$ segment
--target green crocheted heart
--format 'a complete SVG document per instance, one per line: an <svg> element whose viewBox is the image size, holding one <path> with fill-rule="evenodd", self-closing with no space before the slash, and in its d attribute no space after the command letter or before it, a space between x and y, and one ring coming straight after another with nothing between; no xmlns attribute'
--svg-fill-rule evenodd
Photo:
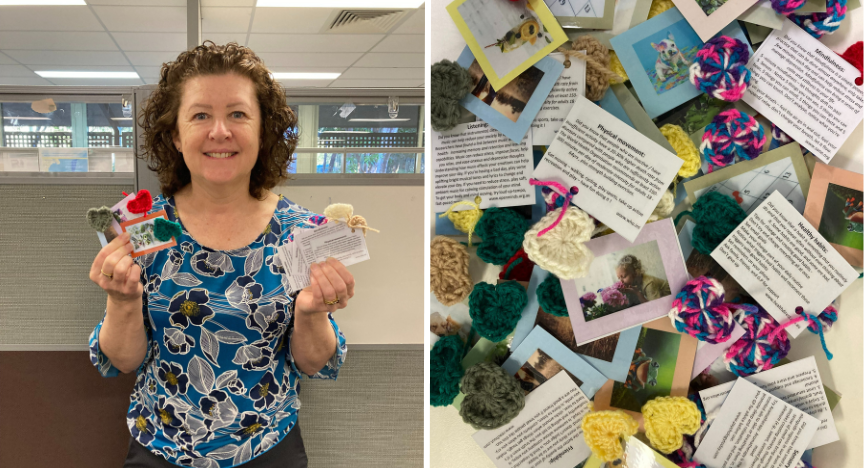
<svg viewBox="0 0 864 468"><path fill-rule="evenodd" d="M494 363L481 362L466 370L461 382L461 390L465 397L461 404L460 413L464 422L479 430L486 430L498 428L511 421L524 407L524 393L516 379Z"/></svg>
<svg viewBox="0 0 864 468"><path fill-rule="evenodd" d="M463 355L463 344L461 339L457 334L443 337L435 343L430 353L430 402L432 406L446 406L451 404L459 392L459 384L464 372L461 362Z"/></svg>
<svg viewBox="0 0 864 468"><path fill-rule="evenodd" d="M537 287L537 292L538 302L545 312L556 316L563 317L569 316L560 281L556 276L551 274Z"/></svg>
<svg viewBox="0 0 864 468"><path fill-rule="evenodd" d="M475 285L469 298L469 314L472 319L472 327L481 336L495 342L501 341L514 330L527 303L527 294L525 290L517 281L507 281L496 286L488 283L482 282Z"/></svg>
<svg viewBox="0 0 864 468"><path fill-rule="evenodd" d="M91 227L99 232L104 232L111 225L113 218L110 208L106 206L102 206L101 208L90 208L87 213L86 216L88 222Z"/></svg>
<svg viewBox="0 0 864 468"><path fill-rule="evenodd" d="M154 236L159 240L163 242L169 241L172 237L179 238L183 232L180 223L169 221L163 218L156 218L154 221Z"/></svg>
<svg viewBox="0 0 864 468"><path fill-rule="evenodd" d="M482 239L476 254L485 262L496 265L504 265L521 248L525 233L530 227L530 222L522 217L515 211L507 209L493 207L486 210L478 222L475 231Z"/></svg>

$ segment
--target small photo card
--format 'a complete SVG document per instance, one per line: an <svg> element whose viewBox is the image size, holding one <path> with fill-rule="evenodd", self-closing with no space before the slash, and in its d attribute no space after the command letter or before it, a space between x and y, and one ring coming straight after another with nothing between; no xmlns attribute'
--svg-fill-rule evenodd
<svg viewBox="0 0 864 468"><path fill-rule="evenodd" d="M546 2L550 10L563 28L577 28L603 30L612 29L614 21L615 13L616 0L555 0Z"/></svg>
<svg viewBox="0 0 864 468"><path fill-rule="evenodd" d="M480 208L522 206L535 204L535 188L529 184L528 180L534 167L531 136L529 131L520 143L515 143L487 123L479 121L456 125L453 129L443 132L434 132L432 137L433 159L433 179L435 211L444 212L455 202L467 200L473 201L478 194L481 198ZM464 206L455 209L469 209Z"/></svg>
<svg viewBox="0 0 864 468"><path fill-rule="evenodd" d="M729 24L733 22L755 4L757 0L673 0L674 4L696 32L702 41L707 41Z"/></svg>
<svg viewBox="0 0 864 468"><path fill-rule="evenodd" d="M688 335L679 333L671 324L669 319L665 317L643 325L625 383L608 381L595 396L595 410L619 409L625 411L642 425L641 407L651 399L663 396L687 396L692 368L698 340Z"/></svg>
<svg viewBox="0 0 864 468"><path fill-rule="evenodd" d="M779 192L775 191L763 202L710 254L778 323L783 323L797 316L795 308L801 305L806 313L819 314L857 278L858 274L815 228L811 226ZM806 327L806 322L800 322L784 329L795 339Z"/></svg>
<svg viewBox="0 0 864 468"><path fill-rule="evenodd" d="M584 360L557 340L541 327L536 326L532 332L528 335L512 353L502 366L507 372L516 377L526 394L529 393L560 372L566 372L588 398L592 398L597 391L606 383L607 378Z"/></svg>
<svg viewBox="0 0 864 468"><path fill-rule="evenodd" d="M585 96L586 61L571 56L569 68L564 68L542 105L531 126L533 146L548 146L554 141L555 135L567 117L575 102L576 96ZM554 53L542 60L554 60L564 65L565 55L558 53Z"/></svg>
<svg viewBox="0 0 864 468"><path fill-rule="evenodd" d="M154 234L154 223L156 218L161 218L168 220L166 212L162 210L151 214L120 223L122 232L130 232L130 241L133 246L133 251L130 255L134 258L171 247L177 245L176 239L173 237L168 241L163 242L157 239Z"/></svg>
<svg viewBox="0 0 864 468"><path fill-rule="evenodd" d="M804 212L805 202L810 185L810 176L799 145L793 142L762 154L757 158L739 162L685 182L684 187L688 194L687 199L692 206L704 193L718 192L731 197L749 214L776 190L800 213Z"/></svg>
<svg viewBox="0 0 864 468"><path fill-rule="evenodd" d="M817 162L814 169L806 206L803 213L805 219L853 266L862 267L862 232L864 232L864 215L862 215L864 182L861 174Z"/></svg>
<svg viewBox="0 0 864 468"><path fill-rule="evenodd" d="M677 8L673 8L611 39L610 41L647 113L653 119L702 94L689 80L689 68L704 42ZM742 41L752 53L747 38L737 21L724 23L720 34L736 38ZM696 0L680 0L692 2Z"/></svg>
<svg viewBox="0 0 864 468"><path fill-rule="evenodd" d="M543 58L498 90L493 88L470 49L467 45L456 62L468 71L473 83L473 87L460 102L461 105L518 144L522 141L541 109L546 107L547 98L564 70L562 62L549 57ZM584 88L584 70L581 79ZM535 141L535 145L548 143L539 143Z"/></svg>
<svg viewBox="0 0 864 468"><path fill-rule="evenodd" d="M828 163L864 117L864 90L855 84L855 79L861 76L858 70L835 53L827 46L786 18L781 29L774 30L750 59L748 67L751 71L751 82L741 99L810 151L822 162Z"/></svg>
<svg viewBox="0 0 864 468"><path fill-rule="evenodd" d="M568 40L567 36L543 0L521 0L504 2L497 0L457 0L446 6L448 11L493 89L499 90Z"/></svg>
<svg viewBox="0 0 864 468"><path fill-rule="evenodd" d="M595 255L586 278L561 281L562 289L577 343L584 344L603 337L667 315L672 306L675 296L685 285L688 279L675 228L670 218L649 223L632 243L615 233L589 240L585 245Z"/></svg>
<svg viewBox="0 0 864 468"><path fill-rule="evenodd" d="M592 453L585 443L581 426L582 420L589 410L590 402L565 372L560 372L525 397L525 406L511 422L497 429L477 431L473 436L475 441L498 468L556 468L577 466L587 459Z"/></svg>
<svg viewBox="0 0 864 468"><path fill-rule="evenodd" d="M113 218L111 225L103 232L97 234L103 247L107 246L112 240L124 232L120 224L144 216L144 213L131 213L127 207L127 203L135 199L136 193L133 192L114 205L110 208Z"/></svg>
<svg viewBox="0 0 864 468"><path fill-rule="evenodd" d="M806 358L746 377L745 380L756 385L763 390L815 418L819 421L819 427L806 449L818 447L839 440L829 402L813 355ZM734 381L721 384L699 392L706 414L712 414L722 407L735 382Z"/></svg>
<svg viewBox="0 0 864 468"><path fill-rule="evenodd" d="M819 420L807 414L742 378L738 378L694 455L694 460L711 468L735 467L746 468L786 468L795 466L812 439L819 425Z"/></svg>
<svg viewBox="0 0 864 468"><path fill-rule="evenodd" d="M583 359L609 379L625 382L632 355L635 349L641 327L637 326L592 341L581 346L577 344L569 316L556 316L545 311L539 305L536 292L539 285L549 277L550 273L535 265L527 288L528 294L528 302L514 332L514 337L511 345L514 349L520 346L522 341L539 326L560 343Z"/></svg>
<svg viewBox="0 0 864 468"><path fill-rule="evenodd" d="M577 186L579 192L572 198L572 202L629 241L633 242L681 167L683 160L652 141L582 96L577 96L576 103L540 162L533 173L534 179L557 182L567 187Z"/></svg>

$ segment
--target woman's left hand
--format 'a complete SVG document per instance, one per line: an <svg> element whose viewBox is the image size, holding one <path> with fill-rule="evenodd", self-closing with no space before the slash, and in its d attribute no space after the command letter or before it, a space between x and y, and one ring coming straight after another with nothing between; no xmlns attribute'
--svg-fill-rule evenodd
<svg viewBox="0 0 864 468"><path fill-rule="evenodd" d="M339 309L343 309L347 306L348 300L353 297L355 284L353 276L340 261L330 257L324 262L311 264L310 285L298 294L295 305L295 313L302 314L313 314L323 312L334 312Z"/></svg>

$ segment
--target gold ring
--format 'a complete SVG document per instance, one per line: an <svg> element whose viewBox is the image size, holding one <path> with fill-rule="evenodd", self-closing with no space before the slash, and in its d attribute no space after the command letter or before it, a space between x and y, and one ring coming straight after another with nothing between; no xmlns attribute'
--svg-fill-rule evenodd
<svg viewBox="0 0 864 468"><path fill-rule="evenodd" d="M327 305L331 305L338 304L340 301L341 300L337 297L335 300L331 301L324 301L324 304Z"/></svg>
<svg viewBox="0 0 864 468"><path fill-rule="evenodd" d="M105 273L105 272L100 269L101 274L109 278L109 279L113 279L113 274L110 275Z"/></svg>

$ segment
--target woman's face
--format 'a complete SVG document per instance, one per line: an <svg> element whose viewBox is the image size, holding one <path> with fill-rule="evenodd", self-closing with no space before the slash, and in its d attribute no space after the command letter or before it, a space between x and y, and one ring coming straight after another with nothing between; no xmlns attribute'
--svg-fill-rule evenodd
<svg viewBox="0 0 864 468"><path fill-rule="evenodd" d="M616 270L616 274L619 280L626 285L631 285L635 284L637 278L632 270L622 265L619 265Z"/></svg>
<svg viewBox="0 0 864 468"><path fill-rule="evenodd" d="M219 185L248 181L257 159L260 146L261 115L254 84L250 79L236 74L198 76L187 80L184 84L176 129L173 140L190 171L192 181Z"/></svg>

